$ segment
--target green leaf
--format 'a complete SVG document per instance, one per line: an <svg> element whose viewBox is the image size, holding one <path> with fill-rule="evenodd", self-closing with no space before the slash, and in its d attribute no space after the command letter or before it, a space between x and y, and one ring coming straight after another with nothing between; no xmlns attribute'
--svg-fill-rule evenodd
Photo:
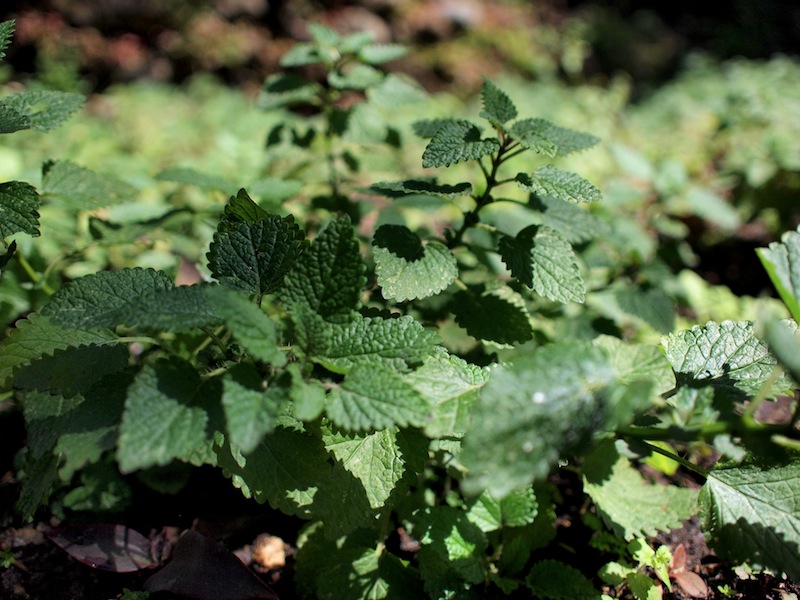
<svg viewBox="0 0 800 600"><path fill-rule="evenodd" d="M405 472L406 467L404 458L398 441L396 428L386 428L373 433L362 434L325 431L322 438L326 448L344 468L362 483L370 505L374 510L384 506Z"/></svg>
<svg viewBox="0 0 800 600"><path fill-rule="evenodd" d="M516 237L504 236L499 240L498 251L514 277L541 295L549 299L565 303L570 302L583 302L585 291L584 284L573 248L558 232L545 226L532 225L519 232Z"/></svg>
<svg viewBox="0 0 800 600"><path fill-rule="evenodd" d="M423 154L423 168L447 166L466 160L476 160L499 149L500 143L497 138L487 138L481 139L481 131L476 125L464 120L444 120L440 125L428 144Z"/></svg>
<svg viewBox="0 0 800 600"><path fill-rule="evenodd" d="M84 97L78 94L47 90L36 90L13 94L0 100L0 133L8 133L22 129L31 128L40 131L47 131L55 128L65 121L72 113L81 108L84 102Z"/></svg>
<svg viewBox="0 0 800 600"><path fill-rule="evenodd" d="M659 531L668 531L696 513L697 492L690 489L647 483L639 472L630 463L629 459L619 454L612 440L608 440L598 445L585 459L583 468L584 490L592 499L606 524L618 535L628 540L638 537L655 535Z"/></svg>
<svg viewBox="0 0 800 600"><path fill-rule="evenodd" d="M164 181L196 186L202 189L218 190L228 193L236 189L235 184L223 177L194 169L190 167L172 166L158 173L154 178L156 181Z"/></svg>
<svg viewBox="0 0 800 600"><path fill-rule="evenodd" d="M18 320L0 347L0 386L6 387L14 371L44 356L52 356L55 352L94 345L101 346L116 343L116 338L110 331L101 329L90 331L65 328L39 313L33 313L26 319Z"/></svg>
<svg viewBox="0 0 800 600"><path fill-rule="evenodd" d="M710 473L700 494L701 518L710 544L720 556L736 562L746 562L753 566L769 568L786 574L793 580L800 580L800 511L800 461L796 459L782 464L760 465L748 462L739 466L717 468Z"/></svg>
<svg viewBox="0 0 800 600"><path fill-rule="evenodd" d="M35 188L27 183L13 181L0 184L0 238L4 238L19 232L23 232L32 236L39 236L39 216L38 209L40 205L40 198Z"/></svg>
<svg viewBox="0 0 800 600"><path fill-rule="evenodd" d="M424 101L427 96L424 89L412 79L395 74L390 73L378 84L367 90L367 98L369 103L384 110L392 110L412 104Z"/></svg>
<svg viewBox="0 0 800 600"><path fill-rule="evenodd" d="M240 223L244 223L252 225L258 222L269 218L270 214L253 201L248 194L245 189L240 189L236 196L231 196L227 205L225 206L221 220L220 225L230 226L234 227Z"/></svg>
<svg viewBox="0 0 800 600"><path fill-rule="evenodd" d="M228 434L232 443L239 447L244 454L254 451L265 435L275 429L277 420L283 408L275 396L265 393L260 375L252 366L241 363L227 371L223 378L223 390L222 403L225 414Z"/></svg>
<svg viewBox="0 0 800 600"><path fill-rule="evenodd" d="M15 20L7 20L0 23L0 61L6 57L5 51L11 42L15 27Z"/></svg>
<svg viewBox="0 0 800 600"><path fill-rule="evenodd" d="M439 349L426 359L422 366L404 375L404 379L428 402L430 414L424 425L425 434L431 438L460 435L467 429L470 411L478 396L478 391L490 379L487 369L469 363L458 357L450 355L443 349Z"/></svg>
<svg viewBox="0 0 800 600"><path fill-rule="evenodd" d="M406 181L388 182L379 182L371 185L368 190L386 197L397 198L412 195L428 195L451 199L460 196L469 195L472 191L472 187L470 183L461 183L454 185L442 185L438 184L433 181L419 180L404 180Z"/></svg>
<svg viewBox="0 0 800 600"><path fill-rule="evenodd" d="M220 283L235 290L260 296L274 292L280 287L285 276L292 268L306 246L304 235L292 217L283 218L276 215L262 216L263 211L253 203L248 204L236 199L232 199L219 223L208 256L210 272Z"/></svg>
<svg viewBox="0 0 800 600"><path fill-rule="evenodd" d="M304 307L325 319L329 319L348 315L359 307L361 294L366 283L365 266L349 216L342 216L328 222L320 232L286 277L280 296L290 312L297 307Z"/></svg>
<svg viewBox="0 0 800 600"><path fill-rule="evenodd" d="M467 290L463 290L455 294L451 308L457 323L476 339L489 341L501 344L522 343L531 339L533 335L530 319L524 299L508 286L471 286ZM486 315L492 315L492 320L486 319Z"/></svg>
<svg viewBox="0 0 800 600"><path fill-rule="evenodd" d="M20 477L22 481L22 489L14 508L27 520L32 520L38 508L45 503L50 495L51 489L58 480L59 457L53 454L46 454L35 459L29 456L25 459Z"/></svg>
<svg viewBox="0 0 800 600"><path fill-rule="evenodd" d="M538 598L549 600L600 600L600 592L596 590L590 581L577 569L556 560L547 559L538 562L533 565L525 580L526 584Z"/></svg>
<svg viewBox="0 0 800 600"><path fill-rule="evenodd" d="M756 251L774 286L796 322L800 322L800 229L796 231L785 232L781 238L781 243L777 242L771 243L768 248L760 248Z"/></svg>
<svg viewBox="0 0 800 600"><path fill-rule="evenodd" d="M521 490L515 490L500 500L485 492L472 503L467 513L467 518L484 532L494 531L506 527L521 527L533 523L538 511L538 504L532 486Z"/></svg>
<svg viewBox="0 0 800 600"><path fill-rule="evenodd" d="M640 380L652 381L654 394L663 394L675 388L676 383L674 373L669 362L658 347L645 344L639 344L626 342L618 338L606 335L600 335L592 342L605 350L616 373L618 381L625 384Z"/></svg>
<svg viewBox="0 0 800 600"><path fill-rule="evenodd" d="M310 81L296 74L282 73L272 75L267 78L256 102L256 107L264 111L299 105L314 105L318 103L318 96L323 90L322 86L315 82Z"/></svg>
<svg viewBox="0 0 800 600"><path fill-rule="evenodd" d="M362 61L369 64L379 64L399 59L407 54L407 49L403 46L399 44L370 44L358 50L358 58Z"/></svg>
<svg viewBox="0 0 800 600"><path fill-rule="evenodd" d="M373 253L376 264L375 268L378 284L382 289L382 297L400 302L435 295L447 288L458 277L458 269L455 257L445 245L436 241L425 243L414 233L403 225L382 225L375 233L373 241Z"/></svg>
<svg viewBox="0 0 800 600"><path fill-rule="evenodd" d="M5 272L8 266L16 251L17 247L16 240L14 240L8 245L6 250L4 254L0 258L0 281L2 281L2 276Z"/></svg>
<svg viewBox="0 0 800 600"><path fill-rule="evenodd" d="M327 78L328 82L332 88L342 90L355 90L362 91L375 85L383 80L384 74L379 70L364 64L355 64L348 70L344 72L336 70L329 73Z"/></svg>
<svg viewBox="0 0 800 600"><path fill-rule="evenodd" d="M598 143L599 139L593 135L564 128L543 119L530 118L515 122L509 130L511 137L519 142L522 146L550 156L565 155L590 148Z"/></svg>
<svg viewBox="0 0 800 600"><path fill-rule="evenodd" d="M626 285L616 289L614 293L616 301L621 310L627 314L641 319L658 331L665 333L672 332L675 328L675 304L662 288L656 286Z"/></svg>
<svg viewBox="0 0 800 600"><path fill-rule="evenodd" d="M793 321L780 321L776 319L768 319L764 326L765 334L765 338L768 343L771 350L777 358L780 363L787 369L796 382L800 380L800 340L797 336L797 324Z"/></svg>
<svg viewBox="0 0 800 600"><path fill-rule="evenodd" d="M610 235L611 230L607 222L601 219L579 206L556 198L542 197L532 195L529 201L529 206L541 214L542 224L559 232L566 240L572 244L584 243L596 238Z"/></svg>
<svg viewBox="0 0 800 600"><path fill-rule="evenodd" d="M171 289L175 286L171 279L165 273L151 269L132 268L113 271L102 271L76 280L66 285L52 296L49 303L40 310L42 315L51 317L53 321L66 327L86 328L115 327L120 321L120 315L135 306L141 296L151 296L160 291Z"/></svg>
<svg viewBox="0 0 800 600"><path fill-rule="evenodd" d="M439 119L425 119L416 121L412 124L412 128L416 135L423 138L433 138L438 131L449 124L450 126L455 122L453 119L441 118Z"/></svg>
<svg viewBox="0 0 800 600"><path fill-rule="evenodd" d="M473 410L471 428L465 435L461 460L468 470L463 486L465 492L474 494L486 490L498 498L547 476L561 457L580 450L599 432L609 425L620 402L602 390L614 382L615 374L604 351L585 343L573 341L548 345L521 356L512 363L493 368L490 381L482 388L480 400Z"/></svg>
<svg viewBox="0 0 800 600"><path fill-rule="evenodd" d="M322 56L319 51L314 45L307 43L300 43L295 45L282 56L280 60L280 66L286 68L306 66L322 62Z"/></svg>
<svg viewBox="0 0 800 600"><path fill-rule="evenodd" d="M124 202L134 200L137 189L115 177L108 175L99 174L68 161L45 163L42 184L42 194L46 196L53 196L58 198L58 203L77 210L87 210L115 205Z"/></svg>
<svg viewBox="0 0 800 600"><path fill-rule="evenodd" d="M357 431L374 430L395 426L423 426L428 416L429 407L425 398L421 395L392 368L381 364L370 364L361 362L354 365L347 375L339 388L333 390L328 397L327 414L334 423L343 428Z"/></svg>
<svg viewBox="0 0 800 600"><path fill-rule="evenodd" d="M380 599L395 600L412 597L420 597L419 583L400 559L390 554L377 552L374 548L353 549L333 552L334 561L326 561L318 574L318 597L322 600L337 600L344 597L355 600L376 600Z"/></svg>
<svg viewBox="0 0 800 600"><path fill-rule="evenodd" d="M468 519L467 513L461 510L445 506L439 506L418 511L415 515L414 535L421 543L426 553L420 552L419 557L421 569L429 554L446 562L450 568L457 573L459 577L469 583L475 584L483 582L484 572L481 560L487 547L486 535Z"/></svg>
<svg viewBox="0 0 800 600"><path fill-rule="evenodd" d="M317 329L314 333L318 338L310 349L310 356L316 362L335 372L346 373L357 363L366 362L376 365L384 365L403 370L410 364L420 363L427 356L433 352L434 348L439 342L439 336L433 331L424 329L422 325L410 316L388 319L356 315L347 323L326 323L319 320L315 324Z"/></svg>
<svg viewBox="0 0 800 600"><path fill-rule="evenodd" d="M739 396L755 396L771 377L777 366L777 361L764 343L757 338L752 323L748 321L725 321L720 324L712 322L673 334L662 339L662 346L677 375L679 384L710 384L716 389ZM791 393L792 384L785 376L781 375L768 391L768 398Z"/></svg>
<svg viewBox="0 0 800 600"><path fill-rule="evenodd" d="M209 300L209 293L215 287L208 284L201 284L191 286L171 287L167 289L153 291L138 298L134 298L126 305L119 307L115 312L105 315L102 322L107 328L122 325L145 331L185 331L195 328L217 325L222 321L221 316L217 313Z"/></svg>
<svg viewBox="0 0 800 600"><path fill-rule="evenodd" d="M525 190L543 196L547 196L571 202L588 202L599 201L603 198L601 191L591 183L574 173L561 170L551 165L545 165L538 168L530 175L523 173L517 174L515 181Z"/></svg>
<svg viewBox="0 0 800 600"><path fill-rule="evenodd" d="M332 468L328 462L329 456L325 451L319 438L300 432L278 428L265 437L253 452L245 455L228 444L216 447L219 465L232 478L232 482L248 498L254 498L258 503L268 502L272 507L289 515L310 517L312 504L320 486L324 486L331 476Z"/></svg>
<svg viewBox="0 0 800 600"><path fill-rule="evenodd" d="M165 465L176 459L186 459L207 442L206 427L209 419L207 411L196 405L201 382L197 371L187 363L162 361L152 366L144 367L129 388L120 429L117 458L121 472L127 473L157 465Z"/></svg>
<svg viewBox="0 0 800 600"><path fill-rule="evenodd" d="M483 107L480 116L486 119L495 127L500 127L507 122L517 117L517 110L510 98L491 81L488 78L484 77L481 94Z"/></svg>

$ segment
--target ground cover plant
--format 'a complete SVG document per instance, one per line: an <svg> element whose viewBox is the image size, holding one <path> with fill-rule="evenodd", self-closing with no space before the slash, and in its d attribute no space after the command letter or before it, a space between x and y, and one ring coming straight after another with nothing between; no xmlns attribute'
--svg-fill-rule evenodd
<svg viewBox="0 0 800 600"><path fill-rule="evenodd" d="M163 492L179 486L194 466L219 468L245 496L305 522L297 541L295 593L320 598L422 597L657 598L672 588L695 597L721 593L685 568L685 549L654 546L654 536L698 515L709 543L723 559L798 579L798 411L792 398L789 418L773 425L759 421L759 409L794 392L799 371L793 322L765 315L761 321L720 321L676 329L668 268L659 260L643 261L634 219L621 223L593 205L602 203L602 190L558 161L590 154L600 139L521 111L502 88L485 78L478 117L419 119L412 130L424 143L420 170L364 184L367 142L395 151L409 143L390 117L395 106L420 99L414 83L379 69L403 50L316 26L311 39L284 56L285 72L266 81L258 105L268 111L290 108L300 115L271 128L264 145L290 177L269 178L233 194L215 218L203 264L178 286L175 268L121 267L67 278L55 268L38 270L36 255L22 256L13 241L18 234L38 235L40 204L52 204L73 216L135 195L120 181L63 160L45 164L41 188L9 183L3 195L4 286L28 276L33 311L14 321L0 351L0 378L25 415L28 443L18 462L23 486L17 509L27 519L45 504L66 518L83 510L112 510L126 503L132 473ZM148 220L119 223L98 213L82 217L98 243L116 247L150 234L154 227L184 234L210 215L187 208ZM795 323L800 312L795 281L800 234L792 232L758 254ZM578 482L580 517L594 533L572 562L558 548L555 505L563 503L563 479ZM172 168L157 177L201 190L224 186L198 170ZM664 474L689 473L666 484L646 481L640 465ZM282 203L298 192L295 181L312 190L307 204ZM14 123L11 99L1 106L3 123ZM129 532L125 552L147 545ZM272 597L246 587L239 597ZM156 562L145 552L140 567Z"/></svg>

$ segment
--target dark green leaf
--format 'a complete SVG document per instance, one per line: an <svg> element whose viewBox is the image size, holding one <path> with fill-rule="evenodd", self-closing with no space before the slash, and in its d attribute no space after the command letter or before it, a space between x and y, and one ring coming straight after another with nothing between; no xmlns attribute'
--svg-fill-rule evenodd
<svg viewBox="0 0 800 600"><path fill-rule="evenodd" d="M443 127L452 125L458 123L458 121L454 119L439 118L441 119L425 119L416 121L411 125L416 135L423 138L433 138L436 133Z"/></svg>
<svg viewBox="0 0 800 600"><path fill-rule="evenodd" d="M507 286L494 287L472 286L466 290L459 291L454 297L451 309L457 323L476 339L505 344L523 343L533 338L533 333L528 312L523 298ZM487 319L486 315L492 315L492 319Z"/></svg>
<svg viewBox="0 0 800 600"><path fill-rule="evenodd" d="M556 560L547 559L538 562L533 565L525 580L526 584L534 593L539 598L546 600L599 600L600 592L596 590L590 581L577 569Z"/></svg>
<svg viewBox="0 0 800 600"><path fill-rule="evenodd" d="M476 125L464 120L445 120L440 125L428 144L423 154L423 167L437 167L446 166L466 160L476 160L499 149L500 143L497 138L481 138L481 131Z"/></svg>
<svg viewBox="0 0 800 600"><path fill-rule="evenodd" d="M256 107L262 110L272 110L276 108L300 105L315 105L318 101L318 96L322 91L322 87L315 82L311 82L300 76L295 74L282 73L269 76L266 81L256 102Z"/></svg>
<svg viewBox="0 0 800 600"><path fill-rule="evenodd" d="M6 48L10 45L15 27L15 20L7 20L0 23L0 60L4 59L6 55L5 52Z"/></svg>
<svg viewBox="0 0 800 600"><path fill-rule="evenodd" d="M0 239L22 232L34 236L40 235L39 228L39 216L38 209L40 205L40 198L35 188L27 183L13 181L0 184Z"/></svg>
<svg viewBox="0 0 800 600"><path fill-rule="evenodd" d="M468 195L472 192L472 186L468 183L461 183L454 185L441 185L431 181L419 180L407 180L395 182L381 182L373 184L368 188L370 191L387 197L396 198L413 195L429 195L451 199L459 196Z"/></svg>
<svg viewBox="0 0 800 600"><path fill-rule="evenodd" d="M485 76L482 87L482 99L483 109L479 115L486 119L494 126L498 127L517 117L517 110L510 98L491 81Z"/></svg>
<svg viewBox="0 0 800 600"><path fill-rule="evenodd" d="M517 182L524 190L543 196L547 196L572 202L590 202L602 200L602 194L596 186L574 173L561 170L551 165L545 165L538 168L531 175L520 173L515 177Z"/></svg>
<svg viewBox="0 0 800 600"><path fill-rule="evenodd" d="M270 214L253 201L244 189L240 189L236 196L232 196L223 211L220 226L234 227L241 223L252 225L269 218Z"/></svg>
<svg viewBox="0 0 800 600"><path fill-rule="evenodd" d="M222 402L225 413L228 434L232 443L239 447L245 455L253 452L266 434L274 430L278 418L283 408L275 395L266 393L260 375L252 366L241 363L231 369L224 375L223 382L224 387Z"/></svg>

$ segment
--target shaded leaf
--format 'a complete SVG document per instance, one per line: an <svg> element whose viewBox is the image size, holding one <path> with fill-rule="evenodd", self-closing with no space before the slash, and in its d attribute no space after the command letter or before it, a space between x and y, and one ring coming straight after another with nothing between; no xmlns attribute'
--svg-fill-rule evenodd
<svg viewBox="0 0 800 600"><path fill-rule="evenodd" d="M533 333L528 312L523 298L507 286L494 287L472 286L455 294L451 308L457 323L476 339L505 344L522 343L533 338ZM486 315L492 315L492 319L486 319Z"/></svg>
<svg viewBox="0 0 800 600"><path fill-rule="evenodd" d="M209 189L222 191L228 193L236 189L235 184L223 177L194 169L190 167L172 166L158 173L154 178L156 181L165 181L178 183L186 185L192 185L204 189Z"/></svg>
<svg viewBox="0 0 800 600"><path fill-rule="evenodd" d="M772 242L768 248L758 248L756 251L774 286L796 322L800 322L800 230L785 232L781 238L781 242Z"/></svg>
<svg viewBox="0 0 800 600"><path fill-rule="evenodd" d="M484 77L481 93L483 109L479 115L488 120L494 126L502 126L508 121L516 118L517 114L517 110L510 98L491 81L488 78Z"/></svg>
<svg viewBox="0 0 800 600"><path fill-rule="evenodd" d="M571 202L590 202L602 200L602 194L596 186L574 173L561 170L551 165L545 165L538 168L531 174L519 173L514 180L525 190L543 196L547 196Z"/></svg>
<svg viewBox="0 0 800 600"><path fill-rule="evenodd" d="M413 195L430 195L445 198L454 198L459 196L468 195L472 192L472 187L470 183L460 183L455 185L439 184L432 181L420 180L405 180L394 182L379 182L371 185L368 189L372 192L388 197L395 198Z"/></svg>
<svg viewBox="0 0 800 600"><path fill-rule="evenodd" d="M15 20L7 20L0 23L0 60L4 59L6 55L5 51L11 42L15 27Z"/></svg>
<svg viewBox="0 0 800 600"><path fill-rule="evenodd" d="M0 100L0 133L6 133L29 128L41 131L47 131L55 128L65 121L72 113L81 108L85 100L83 96L77 94L48 90L35 90L13 94Z"/></svg>
<svg viewBox="0 0 800 600"><path fill-rule="evenodd" d="M622 383L631 383L635 381L645 379L653 383L655 394L663 394L675 388L675 376L669 362L656 345L639 344L626 342L618 338L606 335L596 337L593 343L603 348L607 352L611 364L615 370L618 380Z"/></svg>
<svg viewBox="0 0 800 600"><path fill-rule="evenodd" d="M482 583L484 575L482 561L487 545L486 535L469 520L465 511L447 506L438 506L418 511L415 515L414 535L424 547L418 555L421 568L425 576L424 564L428 561L430 556L445 562L450 569L457 573L460 579L473 584Z"/></svg>
<svg viewBox="0 0 800 600"><path fill-rule="evenodd" d="M241 362L226 372L223 378L223 386L222 405L225 413L227 430L232 443L239 447L244 454L253 452L265 435L274 430L279 416L283 407L275 396L266 393L260 375L253 367Z"/></svg>
<svg viewBox="0 0 800 600"><path fill-rule="evenodd" d="M97 173L68 161L45 163L42 181L42 193L46 196L56 196L61 204L77 210L86 210L110 206L134 199L137 193L134 187L113 176Z"/></svg>
<svg viewBox="0 0 800 600"><path fill-rule="evenodd" d="M609 235L611 231L608 223L579 206L559 199L545 196L541 197L532 195L529 201L529 206L540 212L543 225L559 232L571 244L583 243L602 236Z"/></svg>
<svg viewBox="0 0 800 600"><path fill-rule="evenodd" d="M34 236L39 236L39 216L38 209L40 205L40 198L35 188L27 183L13 181L0 184L0 239L21 232Z"/></svg>
<svg viewBox="0 0 800 600"><path fill-rule="evenodd" d="M428 144L423 154L423 167L437 167L446 166L466 160L476 160L499 149L500 143L497 138L481 138L481 131L476 125L464 120L446 120L441 123Z"/></svg>
<svg viewBox="0 0 800 600"><path fill-rule="evenodd" d="M256 102L256 107L262 110L272 110L277 108L308 104L313 105L318 102L318 94L322 93L322 88L318 83L310 81L296 74L282 73L271 75L267 78Z"/></svg>
<svg viewBox="0 0 800 600"><path fill-rule="evenodd" d="M577 569L556 560L547 559L538 562L533 565L525 580L526 584L538 597L549 600L599 600L600 594L589 580Z"/></svg>

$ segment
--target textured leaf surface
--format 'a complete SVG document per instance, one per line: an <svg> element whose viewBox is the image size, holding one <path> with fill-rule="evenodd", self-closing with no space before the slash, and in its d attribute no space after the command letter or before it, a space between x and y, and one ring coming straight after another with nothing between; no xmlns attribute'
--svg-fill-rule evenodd
<svg viewBox="0 0 800 600"><path fill-rule="evenodd" d="M484 574L481 561L487 546L486 536L478 527L469 520L465 511L445 506L440 506L419 511L413 533L427 552L419 556L421 569L429 554L447 563L459 575L461 579L474 584L481 582Z"/></svg>
<svg viewBox="0 0 800 600"><path fill-rule="evenodd" d="M188 457L206 442L206 425L208 421L208 414L203 408L196 406L195 397L200 387L199 375L189 364L180 362L161 362L151 366L147 366L137 375L129 389L120 429L117 457L121 472L126 473L157 465L166 465L174 459Z"/></svg>
<svg viewBox="0 0 800 600"><path fill-rule="evenodd" d="M431 181L419 180L403 180L405 181L387 182L379 182L371 185L368 189L373 192L389 197L402 197L412 195L429 195L446 198L454 198L460 196L467 195L472 192L472 187L470 183L460 183L455 185L439 184Z"/></svg>
<svg viewBox="0 0 800 600"><path fill-rule="evenodd" d="M615 370L618 380L622 383L629 383L639 380L645 379L653 383L653 391L657 394L663 394L673 389L676 383L674 373L669 362L658 347L644 344L628 343L618 338L606 335L601 335L594 339L594 344L601 347L607 352L611 364Z"/></svg>
<svg viewBox="0 0 800 600"><path fill-rule="evenodd" d="M0 100L0 133L6 133L29 128L41 131L47 131L55 128L65 121L69 116L83 105L84 97L78 94L47 90L35 90L13 94ZM9 120L3 117L8 113L16 116Z"/></svg>
<svg viewBox="0 0 800 600"><path fill-rule="evenodd" d="M392 368L378 364L357 363L349 372L340 387L329 394L327 410L328 415L333 422L343 428L357 431L381 429L394 426L403 427L408 425L417 426L423 425L428 415L429 407L426 399L422 396Z"/></svg>
<svg viewBox="0 0 800 600"><path fill-rule="evenodd" d="M281 299L290 307L302 306L318 314L325 319L349 314L359 307L361 294L366 283L365 267L350 219L345 216L333 220L326 224L286 278L281 293Z"/></svg>
<svg viewBox="0 0 800 600"><path fill-rule="evenodd" d="M132 298L128 304L120 307L114 312L105 315L102 322L109 327L123 325L146 331L185 331L193 328L211 326L221 323L221 316L217 313L209 300L209 296L212 286L203 284L191 286L171 287Z"/></svg>
<svg viewBox="0 0 800 600"><path fill-rule="evenodd" d="M743 562L784 572L794 581L800 578L800 462L796 459L789 463L768 465L744 464L740 466L716 469L711 472L700 494L701 516L711 545L722 556L736 562Z"/></svg>
<svg viewBox="0 0 800 600"><path fill-rule="evenodd" d="M465 120L447 120L442 122L431 139L423 154L423 167L441 167L468 160L476 160L499 149L500 143L496 138L481 138L481 130L475 125Z"/></svg>
<svg viewBox="0 0 800 600"><path fill-rule="evenodd" d="M375 509L384 506L405 471L405 461L397 439L397 428L387 428L376 432L362 435L352 433L328 432L323 435L324 446L342 465L349 472L362 483L370 506Z"/></svg>
<svg viewBox="0 0 800 600"><path fill-rule="evenodd" d="M499 498L536 480L546 477L562 455L578 450L607 425L612 411L616 408L601 390L614 382L615 374L604 351L581 342L565 342L545 346L521 357L511 364L495 367L488 382L481 391L481 399L473 410L471 429L465 434L462 461L469 470L463 488L471 494L485 490Z"/></svg>
<svg viewBox="0 0 800 600"><path fill-rule="evenodd" d="M423 138L431 138L444 126L454 121L451 119L442 118L440 119L424 119L416 121L411 125L416 135Z"/></svg>
<svg viewBox="0 0 800 600"><path fill-rule="evenodd" d="M312 359L335 372L346 373L357 363L365 361L374 364L390 365L400 369L404 368L410 363L418 363L431 353L439 342L439 338L436 332L424 329L421 324L409 316L387 319L376 317L363 317L359 315L346 323L318 323L322 340L321 344L312 349Z"/></svg>
<svg viewBox="0 0 800 600"><path fill-rule="evenodd" d="M109 330L98 330L88 331L64 328L39 313L34 313L26 319L18 321L0 347L0 386L5 386L15 369L24 366L41 357L51 355L57 351L93 345L104 345L116 342L115 336Z"/></svg>
<svg viewBox="0 0 800 600"><path fill-rule="evenodd" d="M455 316L456 322L475 338L503 344L521 343L530 340L533 335L529 316L523 297L506 286L487 288L472 286L467 290L459 291L454 297L451 309ZM487 319L485 315L492 315L492 319Z"/></svg>
<svg viewBox="0 0 800 600"><path fill-rule="evenodd" d="M697 501L697 492L690 489L647 483L639 472L630 463L629 459L619 454L611 440L601 444L587 456L584 466L584 490L592 499L607 525L628 541L636 537L654 535L659 531L668 531L696 513Z"/></svg>
<svg viewBox="0 0 800 600"><path fill-rule="evenodd" d="M0 23L0 60L4 59L6 55L5 51L10 44L15 27L15 22L12 20L7 20Z"/></svg>
<svg viewBox="0 0 800 600"><path fill-rule="evenodd" d="M492 82L488 79L484 77L484 81L482 87L482 99L483 109L479 116L488 119L494 126L501 126L510 120L515 119L518 113L516 108L510 98Z"/></svg>
<svg viewBox="0 0 800 600"><path fill-rule="evenodd" d="M110 206L134 199L136 195L136 188L111 175L100 174L67 161L61 161L47 164L46 163L42 181L42 194L48 196L54 196L58 198L59 203L78 210L85 210Z"/></svg>
<svg viewBox="0 0 800 600"><path fill-rule="evenodd" d="M227 429L232 443L239 447L244 454L253 452L264 436L275 428L282 407L275 396L266 393L262 386L262 380L258 373L252 366L241 363L225 373L223 380L224 389L222 399L222 403L225 414Z"/></svg>
<svg viewBox="0 0 800 600"><path fill-rule="evenodd" d="M15 181L0 184L0 239L21 232L34 236L39 236L39 215L38 210L40 203L39 195L34 187L26 183Z"/></svg>
<svg viewBox="0 0 800 600"><path fill-rule="evenodd" d="M615 299L621 310L627 314L641 319L658 331L665 333L673 332L675 328L675 302L659 287L647 287L636 285L626 285L615 290Z"/></svg>
<svg viewBox="0 0 800 600"><path fill-rule="evenodd" d="M67 285L52 296L49 303L42 308L41 313L52 318L56 322L68 327L114 327L119 323L120 315L135 305L139 297L151 295L175 287L172 281L165 273L151 269L132 268L113 271L104 271L78 279Z"/></svg>
<svg viewBox="0 0 800 600"><path fill-rule="evenodd" d="M559 232L571 244L583 243L599 237L610 235L611 229L606 222L579 206L556 198L532 196L529 203L530 207L540 212L543 225Z"/></svg>
<svg viewBox="0 0 800 600"><path fill-rule="evenodd" d="M771 376L778 362L770 353L765 343L756 337L752 323L748 321L725 321L720 324L712 322L670 335L662 339L662 345L680 383L696 382L709 384L718 389L743 395L755 395ZM791 383L782 375L769 391L770 397L790 393Z"/></svg>
<svg viewBox="0 0 800 600"><path fill-rule="evenodd" d="M585 291L584 281L581 275L576 256L570 243L556 231L545 226L534 225L524 229L514 238L507 236L502 237L498 245L501 256L514 277L541 295L549 299L561 302L583 302Z"/></svg>
<svg viewBox="0 0 800 600"><path fill-rule="evenodd" d="M538 509L538 504L532 487L521 490L516 490L500 500L486 493L482 494L474 501L467 513L467 518L485 532L494 531L503 527L521 527L534 522Z"/></svg>
<svg viewBox="0 0 800 600"><path fill-rule="evenodd" d="M516 176L517 183L525 190L533 193L572 202L590 202L602 200L602 194L596 186L574 173L561 170L549 164L538 168L531 175L520 173Z"/></svg>
<svg viewBox="0 0 800 600"><path fill-rule="evenodd" d="M449 355L443 349L439 349L426 359L422 366L409 373L404 375L404 379L429 403L430 417L424 422L424 432L431 438L436 438L463 434L467 427L470 411L478 396L478 391L489 380L489 372L484 368L469 363L458 357Z"/></svg>
<svg viewBox="0 0 800 600"><path fill-rule="evenodd" d="M781 238L781 242L772 242L768 248L760 248L756 251L772 282L796 322L800 322L800 230L785 232Z"/></svg>
<svg viewBox="0 0 800 600"><path fill-rule="evenodd" d="M554 124L544 119L534 118L520 120L512 125L509 131L512 137L517 140L524 146L551 156L560 155L565 155L590 148L598 143L599 139L593 135L561 127ZM547 150L549 144L552 144L553 152Z"/></svg>
<svg viewBox="0 0 800 600"><path fill-rule="evenodd" d="M557 560L546 559L535 563L526 577L526 584L538 597L548 600L600 600L600 594L593 586L591 582L578 570Z"/></svg>
<svg viewBox="0 0 800 600"><path fill-rule="evenodd" d="M455 256L444 244L434 241L423 243L417 235L404 226L396 225L383 225L376 231L373 241L373 252L378 285L381 286L383 297L401 302L435 295L447 288L458 277L458 269Z"/></svg>

